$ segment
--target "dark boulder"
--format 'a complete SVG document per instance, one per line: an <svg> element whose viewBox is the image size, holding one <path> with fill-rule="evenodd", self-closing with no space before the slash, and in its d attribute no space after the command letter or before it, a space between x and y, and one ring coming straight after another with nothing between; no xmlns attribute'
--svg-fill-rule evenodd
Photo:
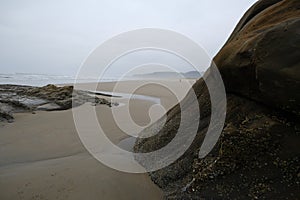
<svg viewBox="0 0 300 200"><path fill-rule="evenodd" d="M211 112L210 96L205 83L203 79L198 80L193 88L197 96L201 115L198 132L190 148L174 163L160 170L149 173L153 181L162 188L167 199L298 199L300 188L300 152L299 148L300 142L300 95L300 62L300 43L300 0L260 0L243 17L226 43L214 59L220 71L225 84L227 96L227 116L223 131L215 148L203 159L198 157L199 150L210 122ZM190 122L192 124L196 115L188 95L182 102L182 111L179 104L172 108L167 114L166 123L156 136L144 139L138 139L133 149L137 152L151 152L168 144L176 134L179 126L182 112L189 112ZM141 132L147 136L149 130L157 128L155 124ZM190 135L190 130L186 129L185 134ZM136 159L143 165L145 161ZM207 77L211 77L210 73L206 73Z"/></svg>
<svg viewBox="0 0 300 200"><path fill-rule="evenodd" d="M274 106L300 115L300 23L300 0L265 0L257 3L248 11L240 22L227 42L217 55L214 60L221 72L228 92L233 92L246 97L263 103L269 106Z"/></svg>

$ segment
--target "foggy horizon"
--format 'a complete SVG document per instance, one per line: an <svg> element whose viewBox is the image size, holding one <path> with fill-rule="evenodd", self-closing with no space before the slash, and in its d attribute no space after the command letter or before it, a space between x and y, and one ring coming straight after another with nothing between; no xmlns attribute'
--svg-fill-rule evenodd
<svg viewBox="0 0 300 200"><path fill-rule="evenodd" d="M180 33L188 37L204 47L210 57L214 57L226 41L234 28L244 13L257 0L249 0L237 3L237 0L232 0L224 2L220 0L216 0L208 2L198 2L194 1L182 2L178 1L174 2L167 1L163 2L154 1L150 2L138 1L125 1L121 2L111 1L101 1L99 2L91 0L83 2L63 0L58 5L55 1L47 2L48 3L32 0L27 2L11 1L1 3L0 11L0 32L1 36L0 59L1 73L26 73L60 75L74 76L82 63L97 46L111 37L127 31L143 28L156 28L172 30ZM182 68L183 71L192 71L187 69L183 69L184 66L177 66L178 69ZM180 62L175 64L175 58L174 65L180 65Z"/></svg>

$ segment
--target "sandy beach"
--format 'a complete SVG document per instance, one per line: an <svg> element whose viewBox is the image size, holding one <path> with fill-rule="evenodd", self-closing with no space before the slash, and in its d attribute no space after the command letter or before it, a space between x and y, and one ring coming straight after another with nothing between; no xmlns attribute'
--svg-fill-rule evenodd
<svg viewBox="0 0 300 200"><path fill-rule="evenodd" d="M15 123L2 123L0 129L0 186L1 190L0 195L0 199L162 199L162 191L152 182L147 174L133 174L120 172L112 169L102 164L90 155L83 146L76 131L73 119L72 110L64 110L62 111L38 111L34 114L30 113L18 113L14 115L15 119ZM114 99L121 105L111 108L105 105L100 105L96 106L97 115L100 122L111 141L116 144L128 136L123 133L114 122L111 113L112 108L116 111L121 108L122 103L126 102L124 98L118 98ZM171 93L166 91L166 88L150 85L140 88L137 92L138 94L151 96L160 99L163 106L167 110L178 102ZM130 103L130 110L133 119L137 124L146 125L149 123L149 117L146 110L156 103L145 99L133 99ZM105 83L100 85L98 89L102 91L110 91L115 83ZM185 84L177 81L177 89L184 87ZM126 85L135 83L130 81L122 83L125 89ZM164 84L176 85L172 82L165 81ZM129 91L124 90L119 92L125 93ZM183 92L182 97L186 94Z"/></svg>

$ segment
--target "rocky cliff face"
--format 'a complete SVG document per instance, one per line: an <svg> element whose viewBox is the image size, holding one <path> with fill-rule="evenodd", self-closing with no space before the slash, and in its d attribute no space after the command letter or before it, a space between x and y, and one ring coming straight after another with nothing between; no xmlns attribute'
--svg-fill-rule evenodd
<svg viewBox="0 0 300 200"><path fill-rule="evenodd" d="M197 135L193 143L186 153L170 166L155 172L150 173L152 180L165 191L166 199L259 199L263 198L284 199L298 199L300 188L300 151L299 147L300 143L300 92L300 4L300 0L260 0L243 17L224 46L214 59L221 73L227 92L227 116L224 128L217 144L211 153L203 159L198 159L198 153L209 124L211 111L209 93L202 78L193 87L198 99L201 117ZM154 150L167 144L174 136L179 126L181 112L178 104L167 113L167 122L160 132L155 136L147 139L139 139L135 146L135 152L146 152ZM194 116L192 106L187 97L183 100L184 108L183 112L188 112L192 124ZM147 135L151 128L141 133ZM185 134L189 134L187 129Z"/></svg>

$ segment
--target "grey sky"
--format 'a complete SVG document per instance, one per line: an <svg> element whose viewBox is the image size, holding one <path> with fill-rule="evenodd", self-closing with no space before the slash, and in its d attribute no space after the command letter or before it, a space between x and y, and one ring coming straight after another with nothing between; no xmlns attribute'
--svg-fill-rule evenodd
<svg viewBox="0 0 300 200"><path fill-rule="evenodd" d="M117 34L134 29L149 27L174 30L187 36L203 46L212 58L224 43L243 14L257 0L187 0L183 1L175 0L117 0L87 0L83 1L75 0L44 1L34 0L21 1L17 0L0 1L0 73L12 73L17 72L63 74L70 75L75 74L83 61L91 51L104 41Z"/></svg>

